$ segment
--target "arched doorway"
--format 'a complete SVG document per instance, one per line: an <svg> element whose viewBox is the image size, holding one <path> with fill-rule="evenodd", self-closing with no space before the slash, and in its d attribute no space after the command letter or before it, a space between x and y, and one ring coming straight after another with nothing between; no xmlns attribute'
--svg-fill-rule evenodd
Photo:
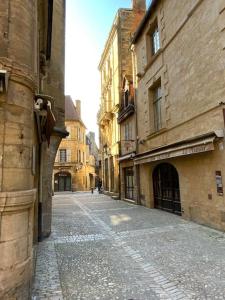
<svg viewBox="0 0 225 300"><path fill-rule="evenodd" d="M54 177L54 189L56 192L59 191L71 191L71 174L67 172L58 172L60 173L56 173Z"/></svg>
<svg viewBox="0 0 225 300"><path fill-rule="evenodd" d="M153 174L154 201L154 207L160 209L165 210L169 212L181 215L180 189L179 188L179 179L177 171L171 164L166 163L162 163L155 168Z"/></svg>

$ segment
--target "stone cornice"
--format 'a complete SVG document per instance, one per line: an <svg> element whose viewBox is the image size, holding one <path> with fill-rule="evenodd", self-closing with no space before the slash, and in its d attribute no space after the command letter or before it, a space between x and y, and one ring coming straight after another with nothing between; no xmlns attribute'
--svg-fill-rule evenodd
<svg viewBox="0 0 225 300"><path fill-rule="evenodd" d="M27 66L19 64L16 62L10 59L4 57L0 57L0 69L4 69L8 71L9 73L9 80L19 83L27 87L33 92L35 91L37 85L37 81L30 69Z"/></svg>
<svg viewBox="0 0 225 300"><path fill-rule="evenodd" d="M36 189L32 189L32 190L19 191L7 192L0 192L0 212L10 212L22 210L31 208L36 198Z"/></svg>

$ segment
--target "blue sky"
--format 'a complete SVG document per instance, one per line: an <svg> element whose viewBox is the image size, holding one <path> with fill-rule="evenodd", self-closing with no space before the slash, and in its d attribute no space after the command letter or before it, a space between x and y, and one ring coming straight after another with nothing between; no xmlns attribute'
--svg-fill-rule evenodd
<svg viewBox="0 0 225 300"><path fill-rule="evenodd" d="M65 93L71 95L73 100L80 99L82 102L82 118L87 127L88 131L95 131L98 135L98 130L96 122L96 115L99 108L100 98L100 81L99 72L97 68L106 40L116 13L119 8L131 8L131 0L67 0L66 17L66 82ZM150 0L146 0L148 5Z"/></svg>

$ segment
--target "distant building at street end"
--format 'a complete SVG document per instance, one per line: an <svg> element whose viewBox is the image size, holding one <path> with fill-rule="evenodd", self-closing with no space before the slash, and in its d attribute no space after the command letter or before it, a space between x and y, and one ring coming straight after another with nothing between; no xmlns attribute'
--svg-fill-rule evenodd
<svg viewBox="0 0 225 300"><path fill-rule="evenodd" d="M81 115L81 101L76 99L76 106L75 106L71 97L66 95L65 100L65 120L66 130L70 133L67 137L61 141L56 157L54 167L54 191L81 191L90 190L90 188L95 186L95 157L90 153L89 148L89 144L87 143L86 132L86 128L82 120Z"/></svg>
<svg viewBox="0 0 225 300"><path fill-rule="evenodd" d="M87 139L87 143L89 151L89 155L93 156L94 161L95 175L95 185L96 187L99 179L99 151L98 147L96 143L95 137L95 133L93 132L89 132L86 137Z"/></svg>

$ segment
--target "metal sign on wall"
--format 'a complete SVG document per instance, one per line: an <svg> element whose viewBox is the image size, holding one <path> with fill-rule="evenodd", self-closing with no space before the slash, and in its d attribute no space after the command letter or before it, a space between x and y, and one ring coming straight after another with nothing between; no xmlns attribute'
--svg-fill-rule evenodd
<svg viewBox="0 0 225 300"><path fill-rule="evenodd" d="M217 194L222 195L223 195L223 189L222 178L221 171L216 171L216 182L217 190Z"/></svg>

